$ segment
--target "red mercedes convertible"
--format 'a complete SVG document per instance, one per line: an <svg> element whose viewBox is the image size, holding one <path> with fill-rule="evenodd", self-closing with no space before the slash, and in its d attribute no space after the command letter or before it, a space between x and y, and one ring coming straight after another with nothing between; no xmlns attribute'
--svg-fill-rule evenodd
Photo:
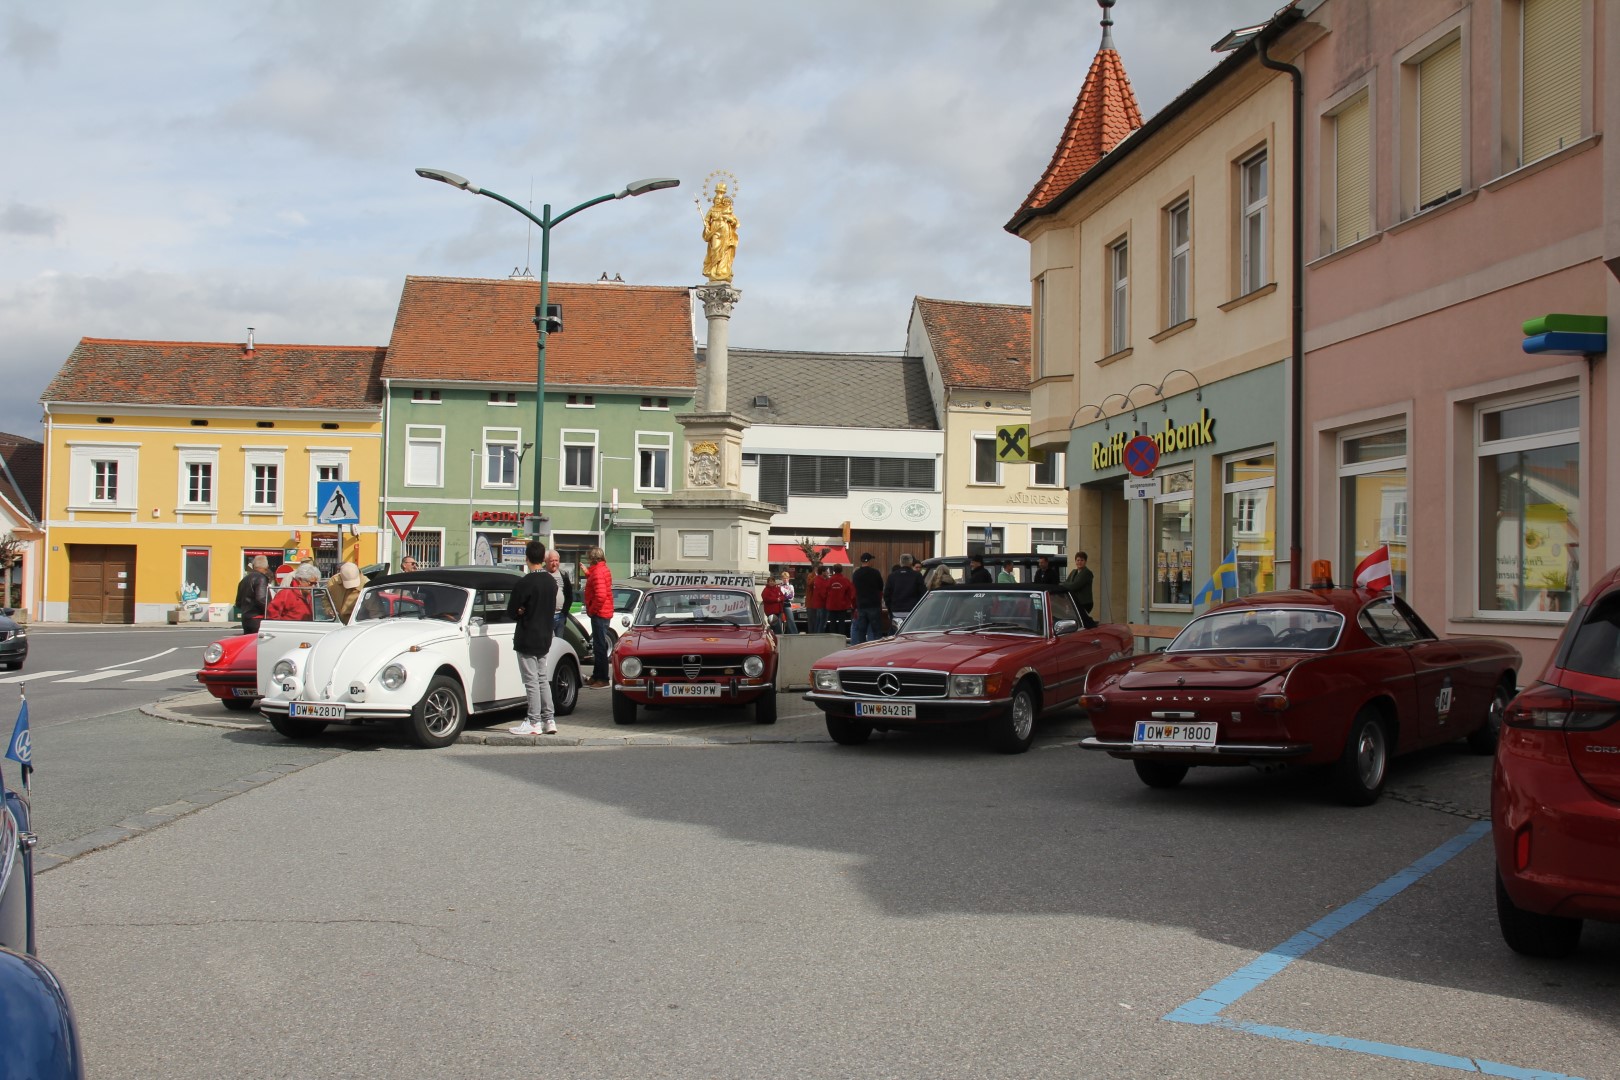
<svg viewBox="0 0 1620 1080"><path fill-rule="evenodd" d="M1258 594L1216 606L1187 625L1164 651L1093 668L1082 700L1096 732L1080 746L1133 761L1140 780L1154 788L1179 785L1192 765L1328 765L1337 794L1350 805L1369 805L1381 795L1390 756L1464 737L1479 754L1493 753L1507 702L1513 695L1522 656L1509 644L1489 638L1439 639L1399 596L1362 589L1330 588Z"/></svg>
<svg viewBox="0 0 1620 1080"><path fill-rule="evenodd" d="M875 730L975 723L983 725L995 749L1017 754L1030 748L1036 718L1076 704L1087 672L1095 664L1131 654L1134 640L1127 627L1115 625L1085 626L1071 595L1064 591L1008 584L955 587L930 591L906 619L899 635L846 649L813 664L811 691L804 696L824 712L829 735L840 745L863 744Z"/></svg>

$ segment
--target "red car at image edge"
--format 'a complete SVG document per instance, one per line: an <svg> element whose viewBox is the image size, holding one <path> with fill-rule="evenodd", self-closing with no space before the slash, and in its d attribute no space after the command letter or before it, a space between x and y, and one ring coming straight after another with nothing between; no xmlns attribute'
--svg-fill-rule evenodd
<svg viewBox="0 0 1620 1080"><path fill-rule="evenodd" d="M1577 948L1585 918L1620 923L1620 566L1600 579L1570 618L1551 660L1537 682L1523 690L1507 707L1493 772L1492 819L1496 864L1496 901L1501 932L1509 947L1522 954L1547 957L1566 956Z"/></svg>

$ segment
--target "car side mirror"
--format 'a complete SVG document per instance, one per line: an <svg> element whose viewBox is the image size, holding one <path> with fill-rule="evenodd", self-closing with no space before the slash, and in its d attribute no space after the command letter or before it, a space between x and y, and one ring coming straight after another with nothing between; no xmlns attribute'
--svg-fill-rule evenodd
<svg viewBox="0 0 1620 1080"><path fill-rule="evenodd" d="M1080 623L1075 620L1062 619L1055 622L1054 627L1054 633L1060 636L1072 633L1079 629Z"/></svg>
<svg viewBox="0 0 1620 1080"><path fill-rule="evenodd" d="M470 618L469 623L469 627L480 627L485 625L486 621L483 616L475 615Z"/></svg>

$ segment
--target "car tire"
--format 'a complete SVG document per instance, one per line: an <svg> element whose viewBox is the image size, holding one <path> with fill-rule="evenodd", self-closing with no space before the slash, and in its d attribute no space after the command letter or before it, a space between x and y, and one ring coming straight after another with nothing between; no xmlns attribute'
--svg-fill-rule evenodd
<svg viewBox="0 0 1620 1080"><path fill-rule="evenodd" d="M1002 716L990 722L990 740L994 749L1003 754L1016 754L1026 752L1032 743L1037 706L1035 692L1029 682L1025 680L1016 687L1006 713Z"/></svg>
<svg viewBox="0 0 1620 1080"><path fill-rule="evenodd" d="M327 722L296 719L275 714L267 716L272 727L278 734L291 740L305 740L319 736L328 726Z"/></svg>
<svg viewBox="0 0 1620 1080"><path fill-rule="evenodd" d="M466 723L467 709L460 686L455 679L440 674L432 680L422 698L413 709L406 722L407 732L411 740L420 747L431 749L447 746L456 741Z"/></svg>
<svg viewBox="0 0 1620 1080"><path fill-rule="evenodd" d="M630 725L635 723L637 718L637 703L622 692L615 690L612 694L612 713L614 722L619 725Z"/></svg>
<svg viewBox="0 0 1620 1080"><path fill-rule="evenodd" d="M220 699L225 709L235 712L244 712L254 710L257 705L257 699L241 698L233 697Z"/></svg>
<svg viewBox="0 0 1620 1080"><path fill-rule="evenodd" d="M1510 949L1522 955L1544 958L1560 958L1570 956L1578 946L1583 926L1582 919L1546 915L1527 911L1514 904L1498 873L1495 880L1498 921L1503 939Z"/></svg>
<svg viewBox="0 0 1620 1080"><path fill-rule="evenodd" d="M859 745L869 741L873 726L850 718L828 714L826 718L826 727L831 738L838 744L848 746Z"/></svg>
<svg viewBox="0 0 1620 1080"><path fill-rule="evenodd" d="M754 702L754 723L762 725L774 725L777 720L777 696L776 689L773 684L768 691Z"/></svg>
<svg viewBox="0 0 1620 1080"><path fill-rule="evenodd" d="M1499 684L1494 690L1485 718L1481 726L1467 736L1467 744L1470 750L1477 754L1484 755L1495 754L1507 706L1512 696L1511 690L1504 684Z"/></svg>
<svg viewBox="0 0 1620 1080"><path fill-rule="evenodd" d="M1341 801L1350 806L1367 806L1377 801L1383 791L1390 756L1388 732L1375 707L1365 705L1353 720L1341 757L1332 766L1333 786Z"/></svg>
<svg viewBox="0 0 1620 1080"><path fill-rule="evenodd" d="M1171 789L1179 786L1189 771L1189 766L1158 761L1136 760L1133 763L1137 776L1142 783L1154 789Z"/></svg>
<svg viewBox="0 0 1620 1080"><path fill-rule="evenodd" d="M578 665L571 659L563 657L551 680L551 690L555 716L566 716L572 714L578 703L581 681Z"/></svg>

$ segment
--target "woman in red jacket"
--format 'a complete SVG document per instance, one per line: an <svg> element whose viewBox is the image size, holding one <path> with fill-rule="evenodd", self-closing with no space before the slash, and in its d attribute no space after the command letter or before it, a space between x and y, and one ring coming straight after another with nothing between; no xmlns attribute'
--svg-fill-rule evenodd
<svg viewBox="0 0 1620 1080"><path fill-rule="evenodd" d="M824 632L826 620L826 604L828 581L824 566L816 565L813 569L806 596L806 606L809 618L809 633L815 634Z"/></svg>
<svg viewBox="0 0 1620 1080"><path fill-rule="evenodd" d="M585 685L599 688L608 686L610 681L609 657L610 653L609 628L614 609L612 594L612 577L602 548L594 546L587 554L588 567L585 575L584 608L591 621L594 662L592 675Z"/></svg>

